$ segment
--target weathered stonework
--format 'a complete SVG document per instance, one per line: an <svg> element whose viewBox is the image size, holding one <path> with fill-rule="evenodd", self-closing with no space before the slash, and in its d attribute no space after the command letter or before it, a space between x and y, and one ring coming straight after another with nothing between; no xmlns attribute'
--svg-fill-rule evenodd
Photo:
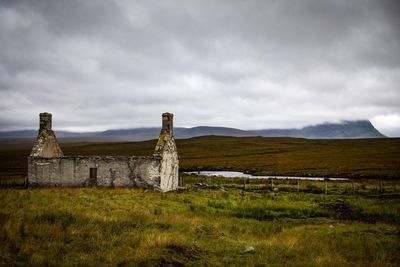
<svg viewBox="0 0 400 267"><path fill-rule="evenodd" d="M28 159L28 184L31 186L74 186L125 187L134 187L151 188L162 192L174 190L178 187L178 181L179 163L177 151L173 133L173 114L167 113L163 113L163 126L153 156L149 157L143 157L87 156L64 156L58 143L53 131L51 129L51 114L47 113L40 113L40 127L37 139Z"/></svg>
<svg viewBox="0 0 400 267"><path fill-rule="evenodd" d="M63 153L58 143L55 135L52 129L52 115L49 113L40 113L40 126L37 138L32 149L30 156L37 157L51 158L52 157L62 157Z"/></svg>
<svg viewBox="0 0 400 267"><path fill-rule="evenodd" d="M160 170L161 188L165 188L167 190L173 190L178 187L178 180L174 177L178 177L179 171L179 163L176 145L173 134L173 114L167 113L163 113L163 123L161 132L155 149L154 156L161 158L161 166Z"/></svg>

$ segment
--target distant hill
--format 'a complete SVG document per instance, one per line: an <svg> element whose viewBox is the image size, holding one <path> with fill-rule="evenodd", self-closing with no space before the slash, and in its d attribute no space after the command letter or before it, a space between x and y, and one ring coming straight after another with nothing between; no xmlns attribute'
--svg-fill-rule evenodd
<svg viewBox="0 0 400 267"><path fill-rule="evenodd" d="M387 137L382 134L374 127L370 121L366 120L360 120L358 121L345 121L341 123L329 123L319 124L311 126L307 126L300 129L277 129L257 130L252 132L262 136L270 137L274 136L289 137L300 137L312 139L344 139L367 138L382 138Z"/></svg>
<svg viewBox="0 0 400 267"><path fill-rule="evenodd" d="M201 126L190 128L174 127L175 138L187 138L210 135L225 136L238 136L236 137L249 136L280 137L297 137L313 139L344 139L367 138L384 138L385 136L378 131L368 120L361 120L357 121L346 121L339 123L326 123L309 126L304 127L300 129L273 129L251 130L246 130L224 127L217 127ZM61 131L56 131L57 138L66 141L137 141L153 139L157 138L161 128L153 127L151 128L137 128L129 129L109 130L101 132L85 132L85 133ZM17 138L32 139L36 138L37 131L33 130L22 130L20 131L0 132L0 139L13 139Z"/></svg>

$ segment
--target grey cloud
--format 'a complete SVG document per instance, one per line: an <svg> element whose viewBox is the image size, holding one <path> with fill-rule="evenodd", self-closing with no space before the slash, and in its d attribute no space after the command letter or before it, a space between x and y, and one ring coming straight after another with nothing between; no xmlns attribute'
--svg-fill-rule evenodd
<svg viewBox="0 0 400 267"><path fill-rule="evenodd" d="M76 129L83 130L154 126L158 125L160 113L170 111L176 113L176 124L184 126L207 125L221 125L248 129L278 127L300 127L307 124L353 119L375 119L377 124L386 125L400 114L399 100L400 60L399 3L390 0L341 1L180 1L54 1L36 0L32 1L0 1L0 130L36 128L38 112L47 111L54 113L55 125L61 129ZM390 124L390 133L400 132L400 126Z"/></svg>

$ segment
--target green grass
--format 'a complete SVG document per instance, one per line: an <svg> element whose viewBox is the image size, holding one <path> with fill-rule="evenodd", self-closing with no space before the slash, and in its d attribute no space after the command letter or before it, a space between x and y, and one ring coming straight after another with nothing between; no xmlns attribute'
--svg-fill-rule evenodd
<svg viewBox="0 0 400 267"><path fill-rule="evenodd" d="M390 195L386 198L378 198L373 196L299 193L262 191L244 191L230 187L227 191L218 190L198 189L192 184L188 184L189 190L184 192L160 193L138 189L66 189L0 190L0 265L31 265L36 266L51 265L74 266L90 265L137 266L224 266L229 265L250 266L392 266L400 264L400 256L398 252L400 245L399 235L400 215L399 196ZM248 254L243 251L249 246L253 246L257 252Z"/></svg>

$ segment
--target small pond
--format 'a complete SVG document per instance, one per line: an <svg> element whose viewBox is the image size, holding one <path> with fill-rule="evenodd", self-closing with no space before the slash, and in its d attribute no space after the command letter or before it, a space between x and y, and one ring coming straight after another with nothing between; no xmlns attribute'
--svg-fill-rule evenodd
<svg viewBox="0 0 400 267"><path fill-rule="evenodd" d="M311 177L289 176L263 176L247 174L242 172L230 171L189 171L183 173L191 175L212 176L216 177L235 178L244 178L265 179L283 179L304 180L321 180L319 181L325 180L342 181L351 180L348 178L338 178L316 177Z"/></svg>

